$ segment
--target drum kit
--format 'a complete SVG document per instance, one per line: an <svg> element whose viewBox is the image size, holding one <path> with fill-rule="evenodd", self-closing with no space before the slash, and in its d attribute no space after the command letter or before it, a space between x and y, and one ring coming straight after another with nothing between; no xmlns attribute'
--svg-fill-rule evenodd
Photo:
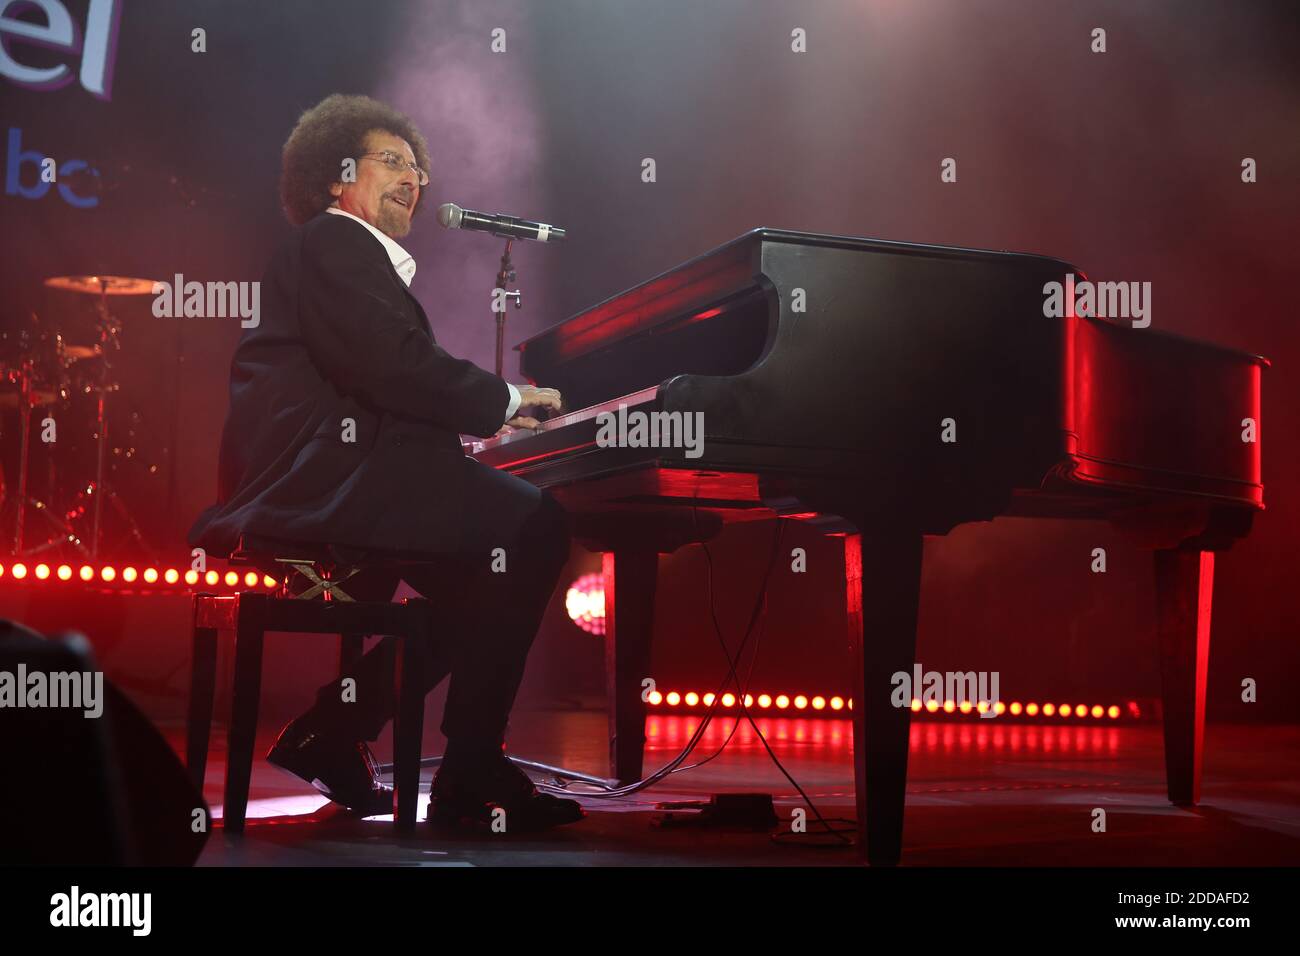
<svg viewBox="0 0 1300 956"><path fill-rule="evenodd" d="M93 329L86 342L77 344L32 312L26 325L0 340L0 418L7 421L16 412L19 443L14 483L7 482L0 467L0 551L8 549L13 558L96 559L128 537L146 556L151 551L124 501L112 485L110 460L137 456L137 448L109 444L110 407L121 386L114 376L113 359L121 348L121 324L108 305L115 297L153 294L155 280L114 276L73 275L47 278L44 286L94 298ZM40 496L30 479L35 440L45 445L46 482ZM94 467L72 449L93 448ZM109 512L110 508L115 539L108 539Z"/></svg>

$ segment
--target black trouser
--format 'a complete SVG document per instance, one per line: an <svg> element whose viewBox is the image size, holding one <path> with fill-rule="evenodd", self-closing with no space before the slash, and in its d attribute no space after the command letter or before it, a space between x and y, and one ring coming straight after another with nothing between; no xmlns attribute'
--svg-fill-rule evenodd
<svg viewBox="0 0 1300 956"><path fill-rule="evenodd" d="M405 568L400 573L362 572L342 585L357 600L390 600L401 578L434 604L435 636L423 669L426 693L450 673L451 682L441 728L450 745L465 751L500 748L531 644L570 551L566 514L551 496L525 481L484 466L476 472L466 504L467 535L458 552L429 554L429 563ZM397 638L386 636L346 673L318 691L316 705L306 714L325 728L324 732L351 740L375 740L395 712L394 669ZM355 679L355 701L344 701L343 678Z"/></svg>

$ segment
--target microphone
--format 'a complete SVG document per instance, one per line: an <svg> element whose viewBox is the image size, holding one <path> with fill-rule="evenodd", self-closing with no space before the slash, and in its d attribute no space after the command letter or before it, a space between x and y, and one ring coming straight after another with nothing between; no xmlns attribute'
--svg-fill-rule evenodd
<svg viewBox="0 0 1300 956"><path fill-rule="evenodd" d="M488 214L462 208L453 203L444 203L437 209L437 217L440 224L451 229L463 229L483 231L502 238L535 240L543 242L564 239L566 234L565 229L547 224L501 215Z"/></svg>

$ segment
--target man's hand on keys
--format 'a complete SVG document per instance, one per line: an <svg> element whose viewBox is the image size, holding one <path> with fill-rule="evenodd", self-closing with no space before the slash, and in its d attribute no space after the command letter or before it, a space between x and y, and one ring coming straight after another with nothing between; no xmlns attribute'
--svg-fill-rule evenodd
<svg viewBox="0 0 1300 956"><path fill-rule="evenodd" d="M520 409L527 407L536 408L549 408L557 412L562 410L562 397L558 390L551 388L539 388L526 386L517 386L521 396ZM538 428L541 423L536 417L517 415L512 418L495 434L499 435L508 434L514 428Z"/></svg>

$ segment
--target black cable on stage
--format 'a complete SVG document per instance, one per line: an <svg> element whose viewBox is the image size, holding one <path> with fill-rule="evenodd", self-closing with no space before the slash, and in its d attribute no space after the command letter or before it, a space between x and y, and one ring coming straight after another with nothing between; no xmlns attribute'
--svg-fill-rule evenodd
<svg viewBox="0 0 1300 956"><path fill-rule="evenodd" d="M600 799L623 797L647 788L676 772L697 768L719 756L733 737L740 724L739 717L721 747L713 754L695 764L685 767L680 766L694 750L707 727L713 718L723 690L729 682L735 682L741 711L776 767L803 799L827 834L836 838L843 845L851 845L854 841L843 836L852 828L834 828L831 823L843 823L856 826L855 821L839 818L825 818L804 790L782 765L756 724L745 702L747 687L756 663L758 647L756 643L746 680L743 686L737 673L737 664L742 658L760 612L766 610L768 586L784 530L783 519L777 519L777 532L774 536L772 550L757 601L734 660L727 648L716 613L716 599L713 582L713 559L706 543L701 542L708 570L710 614L715 634L728 665L728 670L714 695L713 703L681 753L654 773L633 784L590 792L577 791L566 787L539 784L537 789L552 793L583 796ZM692 522L698 531L697 498L692 499ZM772 834L773 842L790 842L782 839L785 834Z"/></svg>

